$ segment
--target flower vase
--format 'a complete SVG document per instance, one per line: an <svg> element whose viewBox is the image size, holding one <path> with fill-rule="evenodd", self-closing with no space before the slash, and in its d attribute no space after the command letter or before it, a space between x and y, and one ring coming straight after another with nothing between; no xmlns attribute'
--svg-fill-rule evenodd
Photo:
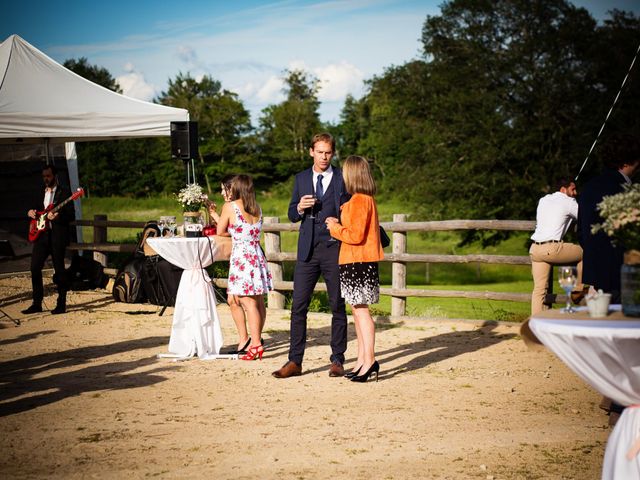
<svg viewBox="0 0 640 480"><path fill-rule="evenodd" d="M625 251L624 262L621 268L621 302L624 315L634 317L640 317L640 250Z"/></svg>
<svg viewBox="0 0 640 480"><path fill-rule="evenodd" d="M202 213L198 211L198 212L183 212L184 232L185 237L197 237L202 236L203 220Z"/></svg>

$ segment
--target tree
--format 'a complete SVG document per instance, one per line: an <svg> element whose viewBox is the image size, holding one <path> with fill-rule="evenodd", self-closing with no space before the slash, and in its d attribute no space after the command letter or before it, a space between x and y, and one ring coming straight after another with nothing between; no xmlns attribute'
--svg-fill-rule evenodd
<svg viewBox="0 0 640 480"><path fill-rule="evenodd" d="M308 150L311 137L321 129L318 111L319 103L317 96L318 88L318 79L302 70L285 71L285 86L283 90L287 97L281 104L269 106L263 110L260 120L259 145L262 163L272 165L275 180L283 180L308 166L309 162Z"/></svg>
<svg viewBox="0 0 640 480"><path fill-rule="evenodd" d="M624 133L640 136L640 119L637 113L640 109L640 58L636 58L634 68L629 73L629 67L640 45L640 18L630 13L617 10L612 10L610 18L605 20L603 25L599 26L597 41L593 46L594 72L590 81L597 86L597 94L591 100L594 119L597 121L589 136L590 142L594 139L611 106L627 74L626 82L599 141L599 146L604 145L611 134ZM599 157L600 149L596 148L580 178L586 180L600 171L603 163Z"/></svg>
<svg viewBox="0 0 640 480"><path fill-rule="evenodd" d="M347 99L339 127L340 143L371 158L378 167L377 174L384 191L391 191L420 206L419 213L426 218L532 218L535 211L535 199L548 190L557 176L576 174L621 80L621 74L615 83L605 78L604 71L620 70L620 61L608 52L618 51L618 43L625 43L627 51L638 46L638 19L614 12L612 20L599 27L587 11L562 0L499 0L495 1L455 0L443 3L440 15L427 17L422 30L423 58L388 70L368 81L366 95L357 102ZM632 108L619 117L637 126L637 108ZM626 72L631 56L627 56L622 67ZM638 105L637 96L627 105Z"/></svg>
<svg viewBox="0 0 640 480"><path fill-rule="evenodd" d="M336 139L337 151L340 157L351 154L357 154L360 142L365 138L370 127L370 113L368 108L369 104L365 101L355 99L352 95L348 94L345 99L345 102L340 115L340 121L338 125L329 127L330 133L333 133Z"/></svg>
<svg viewBox="0 0 640 480"><path fill-rule="evenodd" d="M459 187L461 197L455 201L472 215L497 218L530 218L535 210L535 199L552 184L554 176L572 173L579 152L587 151L585 131L590 131L591 118L583 100L594 94L594 86L584 81L592 65L588 50L595 39L595 23L586 10L576 8L564 0L527 1L523 0L502 0L494 2L478 2L459 0L444 4L441 17L427 17L422 36L426 60L430 59L430 68L441 93L436 100L438 119L446 119L447 128L440 129L447 136L449 148L455 151L453 158L464 158L464 166L445 165L440 175L461 172Z"/></svg>
<svg viewBox="0 0 640 480"><path fill-rule="evenodd" d="M63 66L86 79L115 92L122 93L120 86L116 80L112 76L110 72L106 69L97 65L90 65L86 57L82 57L78 59L69 59L64 62Z"/></svg>

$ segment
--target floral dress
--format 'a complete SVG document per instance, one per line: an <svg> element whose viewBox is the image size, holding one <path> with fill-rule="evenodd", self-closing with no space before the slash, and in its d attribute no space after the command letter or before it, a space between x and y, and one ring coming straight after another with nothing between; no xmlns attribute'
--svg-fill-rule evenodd
<svg viewBox="0 0 640 480"><path fill-rule="evenodd" d="M262 225L262 214L257 222L253 224L248 223L242 214L240 209L235 202L231 202L236 215L236 223L227 227L232 239L232 248L231 252L227 293L237 295L262 295L273 289L271 274L268 270L265 257L259 242Z"/></svg>

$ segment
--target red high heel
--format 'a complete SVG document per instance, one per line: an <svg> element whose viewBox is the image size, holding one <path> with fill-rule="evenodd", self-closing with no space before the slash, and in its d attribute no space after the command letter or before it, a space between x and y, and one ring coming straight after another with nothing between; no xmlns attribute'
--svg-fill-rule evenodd
<svg viewBox="0 0 640 480"><path fill-rule="evenodd" d="M259 357L259 360L262 360L263 352L264 354L264 349L261 344L257 346L254 346L249 348L249 349L245 355L241 356L240 359L249 361L254 360Z"/></svg>

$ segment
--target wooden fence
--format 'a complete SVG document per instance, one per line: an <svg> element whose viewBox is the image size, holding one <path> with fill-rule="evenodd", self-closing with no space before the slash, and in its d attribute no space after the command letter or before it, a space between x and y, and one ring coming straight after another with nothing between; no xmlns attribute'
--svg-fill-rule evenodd
<svg viewBox="0 0 640 480"><path fill-rule="evenodd" d="M529 255L520 256L475 254L461 255L427 254L412 254L407 252L407 233L465 230L489 230L534 231L535 221L493 220L457 220L414 222L406 222L407 214L393 214L393 222L381 222L385 229L392 234L392 252L385 254L384 262L390 262L392 266L392 288L381 287L381 294L392 296L391 316L406 316L406 298L411 297L446 297L529 302L531 297L530 293L516 293L481 291L439 290L415 289L406 288L407 263L447 263L451 264L470 263L517 265L531 265ZM269 267L273 277L275 290L269 294L268 300L270 308L284 308L285 304L284 292L293 290L293 282L284 280L284 262L296 262L296 252L282 252L281 247L281 232L298 232L300 224L280 223L278 217L265 217L263 226L265 251ZM108 221L107 215L96 215L93 220L78 220L75 225L93 226L93 243L71 244L70 249L93 251L94 257L106 265L106 254L110 252L133 252L136 245L106 243L108 227L130 228L142 228L145 222L119 221ZM565 296L552 294L552 282L550 281L547 303L564 302ZM215 279L215 285L226 289L227 279ZM316 291L326 291L326 285L320 282L316 287Z"/></svg>
<svg viewBox="0 0 640 480"><path fill-rule="evenodd" d="M426 232L464 230L492 230L533 231L536 225L534 221L466 220L457 220L418 222L406 222L407 214L393 214L393 222L382 222L383 227L392 234L392 253L386 253L383 261L392 263L392 288L381 287L381 294L392 296L391 316L406 316L406 297L447 297L530 302L531 295L527 293L508 293L504 292L412 289L407 288L407 263L479 263L492 264L531 265L529 255L517 256L473 254L466 255L412 254L407 252L407 232ZM293 282L283 280L283 262L296 260L296 252L281 252L280 232L298 231L299 224L280 224L278 217L266 217L263 229L265 240L265 251L274 282L274 291L269 294L269 305L276 308L284 308L284 296L282 292L293 290ZM320 282L315 290L326 291L326 286ZM563 297L554 295L550 300L563 301Z"/></svg>

